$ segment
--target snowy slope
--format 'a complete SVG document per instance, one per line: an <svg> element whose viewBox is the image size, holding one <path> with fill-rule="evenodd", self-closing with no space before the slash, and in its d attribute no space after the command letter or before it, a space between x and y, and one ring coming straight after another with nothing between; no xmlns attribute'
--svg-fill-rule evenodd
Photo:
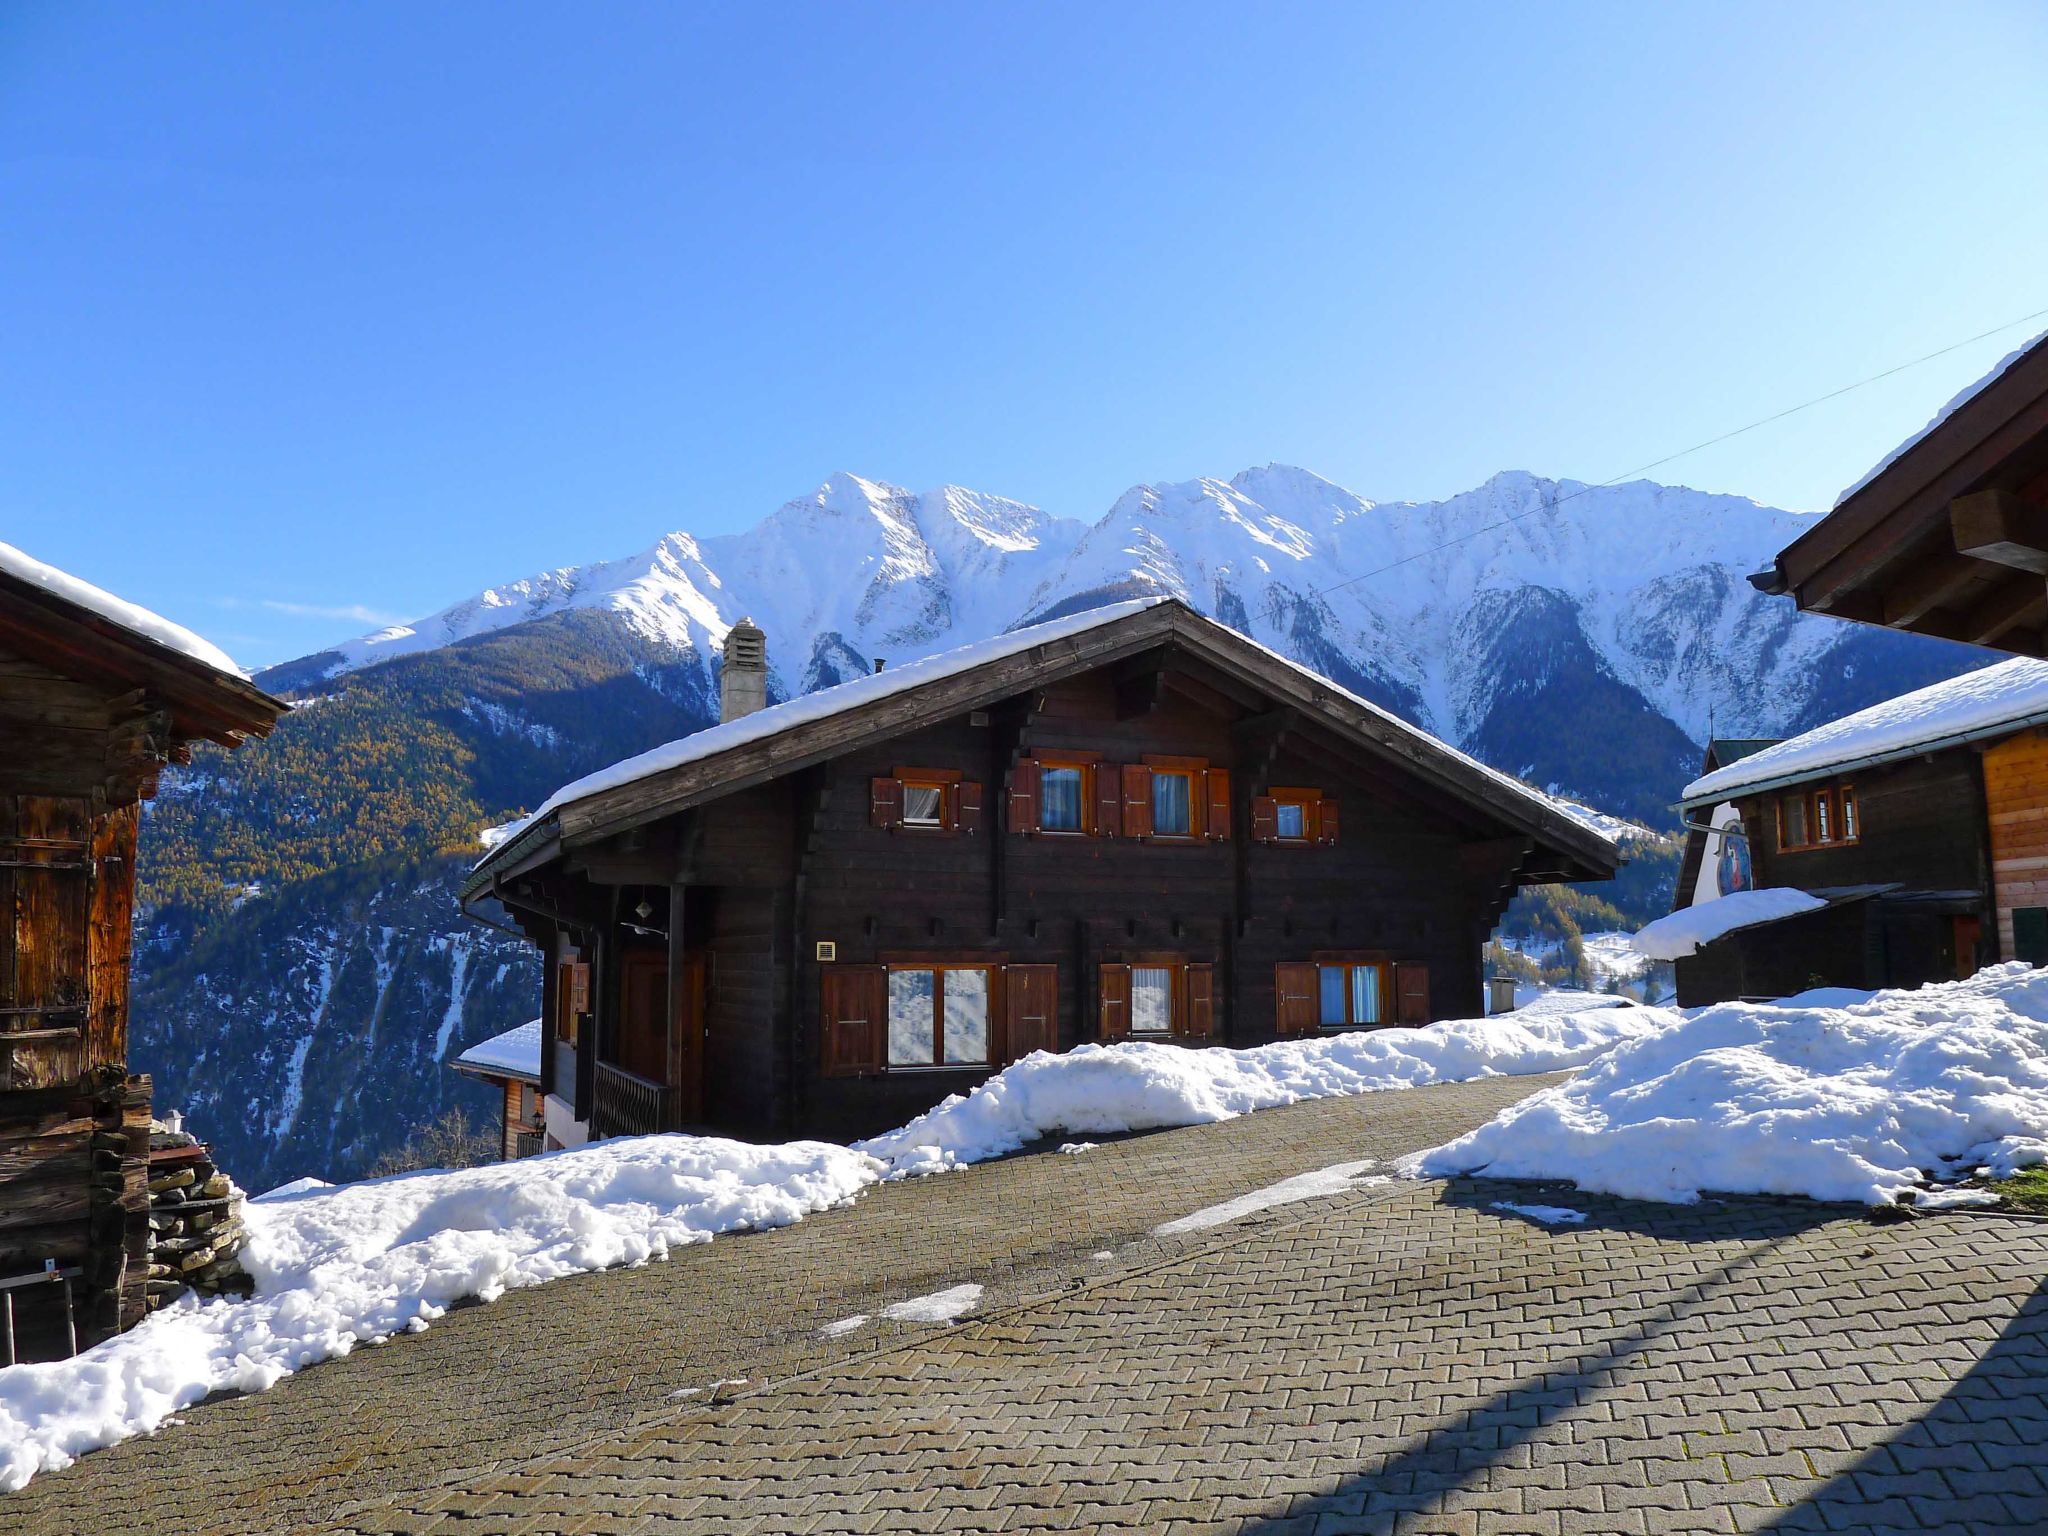
<svg viewBox="0 0 2048 1536"><path fill-rule="evenodd" d="M1905 637L1863 635L1760 595L1743 580L1812 521L1735 497L1640 482L1601 488L1510 471L1443 503L1374 503L1302 469L1270 464L1229 478L1134 487L1092 526L955 486L921 494L842 473L740 534L702 539L674 532L640 555L493 587L430 618L370 635L265 675L274 686L307 689L349 670L567 611L606 612L683 664L709 698L725 631L748 615L769 633L773 696L787 698L890 664L1110 601L1169 592L1507 771L1636 817L1656 813L1691 773L1710 724L1722 734L1781 734L1972 664L1971 653ZM1603 730L1622 752L1588 749Z"/></svg>

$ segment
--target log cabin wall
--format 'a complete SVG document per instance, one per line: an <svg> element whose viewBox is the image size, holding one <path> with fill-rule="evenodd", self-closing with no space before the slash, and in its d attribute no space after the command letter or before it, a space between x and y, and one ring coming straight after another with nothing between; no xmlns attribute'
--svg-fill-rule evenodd
<svg viewBox="0 0 2048 1536"><path fill-rule="evenodd" d="M2037 959L2022 955L2015 936L2014 911L2048 908L2048 733L2033 729L1988 747L1982 758L1983 789L1988 827L1998 956Z"/></svg>
<svg viewBox="0 0 2048 1536"><path fill-rule="evenodd" d="M1857 842L1788 852L1778 846L1776 795L1749 796L1739 800L1757 885L1825 889L1893 882L1914 890L1969 890L1983 893L1987 915L1990 909L1991 878L1985 833L1982 776L1975 751L1966 748L1841 776L1836 782L1854 785L1858 801L1859 833Z"/></svg>

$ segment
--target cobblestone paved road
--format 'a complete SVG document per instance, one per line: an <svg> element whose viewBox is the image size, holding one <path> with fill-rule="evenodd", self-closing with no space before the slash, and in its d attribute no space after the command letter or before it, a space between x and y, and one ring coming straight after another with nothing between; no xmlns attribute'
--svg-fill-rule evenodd
<svg viewBox="0 0 2048 1536"><path fill-rule="evenodd" d="M565 1315L611 1319L621 1335L652 1324L664 1298L719 1291L747 1318L779 1306L806 1321L770 1339L740 1396L626 1412L671 1381L650 1361L640 1396L613 1393L607 1426L579 1418L549 1450L541 1433L496 1434L493 1387L477 1382L469 1472L401 1476L339 1426L384 1421L403 1382L438 1402L450 1363L495 1358L462 1338L509 1303L464 1314L426 1336L309 1373L266 1397L211 1407L150 1446L121 1448L32 1486L38 1530L128 1528L77 1523L98 1498L133 1498L137 1530L252 1530L326 1513L330 1532L448 1536L1126 1529L1279 1533L1943 1530L1987 1536L2048 1530L2048 1226L1959 1215L1888 1226L1796 1202L1733 1201L1665 1208L1467 1181L1363 1188L1179 1239L1122 1241L1106 1264L1087 1255L1110 1225L1136 1235L1151 1222L1294 1171L1427 1143L1530 1085L1525 1082L1390 1094L1134 1140L1077 1157L1036 1157L896 1189L796 1231L716 1245L665 1268L575 1282ZM898 1295L984 1274L1000 1279L981 1313L960 1323L819 1341L814 1322L847 1302L806 1293L792 1271L779 1302L753 1297L804 1240L826 1255L888 1232L926 1257L904 1271ZM237 1493L211 1522L166 1521L151 1496L199 1510L163 1466L219 1467L218 1444L252 1446L243 1415L268 1402L267 1418L355 1467L280 1505ZM1543 1226L1496 1206L1534 1198L1587 1211L1584 1226ZM1027 1218L1077 1241L1034 1249L1013 1235ZM975 1252L972 1234L1019 1246L1010 1260ZM338 1414L323 1439L302 1426L322 1404Z"/></svg>

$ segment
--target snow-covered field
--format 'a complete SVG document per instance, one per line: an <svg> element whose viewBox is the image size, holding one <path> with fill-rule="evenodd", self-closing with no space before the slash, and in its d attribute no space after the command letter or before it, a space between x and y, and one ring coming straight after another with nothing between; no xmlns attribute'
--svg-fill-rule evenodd
<svg viewBox="0 0 2048 1536"><path fill-rule="evenodd" d="M1571 1180L1582 1188L1635 1198L1691 1203L1704 1191L1792 1194L1880 1204L1931 1182L1958 1180L1982 1169L1997 1177L2048 1159L2048 972L2009 963L1960 982L1870 995L1831 988L1768 1004L1727 1004L1691 1011L1641 1010L1664 1026L1623 1043L1575 1079L1525 1099L1484 1127L1411 1161L1409 1172Z"/></svg>
<svg viewBox="0 0 2048 1536"><path fill-rule="evenodd" d="M813 1141L766 1146L684 1135L623 1139L480 1169L426 1172L332 1188L304 1180L249 1203L246 1263L257 1283L250 1301L184 1299L73 1360L0 1370L0 1489L12 1489L86 1451L155 1429L178 1410L218 1390L261 1391L298 1368L431 1323L455 1302L619 1264L639 1264L721 1233L780 1226L849 1200L879 1180L930 1173L991 1159L1053 1132L1115 1132L1211 1122L1292 1102L1500 1074L1545 1072L1580 1065L1653 1026L1650 1010L1607 1009L1438 1024L1425 1029L1203 1051L1139 1042L1032 1056L893 1132L852 1148Z"/></svg>

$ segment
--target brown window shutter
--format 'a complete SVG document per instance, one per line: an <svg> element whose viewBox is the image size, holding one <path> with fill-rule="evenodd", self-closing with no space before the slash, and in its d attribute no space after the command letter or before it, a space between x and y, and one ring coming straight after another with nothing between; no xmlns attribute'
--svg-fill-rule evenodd
<svg viewBox="0 0 2048 1536"><path fill-rule="evenodd" d="M591 991L592 969L588 962L571 962L568 967L570 986L570 1008L573 1014L584 1015L591 1012Z"/></svg>
<svg viewBox="0 0 2048 1536"><path fill-rule="evenodd" d="M1058 1024L1056 1010L1056 965L1012 965L1005 967L1007 1043L1004 1059L1013 1062L1037 1050L1052 1052L1058 1051Z"/></svg>
<svg viewBox="0 0 2048 1536"><path fill-rule="evenodd" d="M871 780L870 822L873 827L885 829L896 827L902 820L902 784L898 779L891 777L878 777Z"/></svg>
<svg viewBox="0 0 2048 1536"><path fill-rule="evenodd" d="M1208 1040L1215 1036L1215 965L1208 963L1189 963L1184 970L1186 1003L1181 1032L1187 1039Z"/></svg>
<svg viewBox="0 0 2048 1536"><path fill-rule="evenodd" d="M1206 788L1206 816L1203 830L1210 840L1228 840L1231 835L1231 803L1229 770L1211 767L1205 772Z"/></svg>
<svg viewBox="0 0 2048 1536"><path fill-rule="evenodd" d="M1339 826L1339 814L1337 802L1331 799L1325 798L1320 801L1317 807L1319 841L1325 845L1334 845L1338 842Z"/></svg>
<svg viewBox="0 0 2048 1536"><path fill-rule="evenodd" d="M875 1073L881 1069L881 1043L886 1020L886 985L883 967L830 965L821 969L821 1072L829 1077Z"/></svg>
<svg viewBox="0 0 2048 1536"><path fill-rule="evenodd" d="M1120 768L1123 836L1135 838L1152 836L1152 770L1143 764L1129 764Z"/></svg>
<svg viewBox="0 0 2048 1536"><path fill-rule="evenodd" d="M1091 828L1092 835L1111 838L1129 834L1122 815L1122 782L1119 767L1110 763L1096 763L1089 774L1092 785L1093 816Z"/></svg>
<svg viewBox="0 0 2048 1536"><path fill-rule="evenodd" d="M1277 839L1277 802L1270 796L1254 796L1251 802L1252 840L1256 842L1271 843Z"/></svg>
<svg viewBox="0 0 2048 1536"><path fill-rule="evenodd" d="M1311 1035L1317 1032L1319 1021L1319 969L1315 964L1304 962L1282 962L1275 966L1275 1033L1283 1038Z"/></svg>
<svg viewBox="0 0 2048 1536"><path fill-rule="evenodd" d="M983 787L978 781L963 781L955 787L953 795L948 797L954 802L953 820L957 830L970 835L978 833L981 827L983 810Z"/></svg>
<svg viewBox="0 0 2048 1536"><path fill-rule="evenodd" d="M1022 834L1036 830L1039 820L1040 765L1032 758L1019 761L1012 770L1007 809L1007 826L1011 833Z"/></svg>
<svg viewBox="0 0 2048 1536"><path fill-rule="evenodd" d="M1422 965L1402 963L1394 967L1397 999L1397 1021L1404 1025L1423 1025L1431 1022L1431 1013L1428 968Z"/></svg>
<svg viewBox="0 0 2048 1536"><path fill-rule="evenodd" d="M1131 967L1127 964L1104 964L1099 967L1098 1013L1098 1030L1101 1040L1112 1041L1127 1038L1129 1031L1131 980Z"/></svg>

